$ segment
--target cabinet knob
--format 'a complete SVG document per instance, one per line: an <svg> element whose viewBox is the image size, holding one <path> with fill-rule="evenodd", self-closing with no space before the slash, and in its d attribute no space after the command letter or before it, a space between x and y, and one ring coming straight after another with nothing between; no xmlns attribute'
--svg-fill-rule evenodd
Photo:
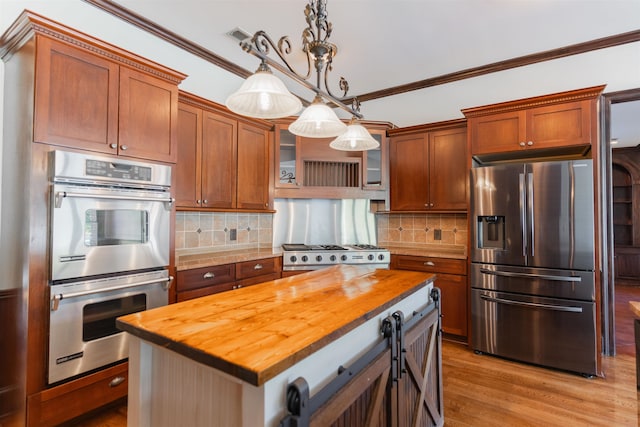
<svg viewBox="0 0 640 427"><path fill-rule="evenodd" d="M533 141L528 141L527 144L528 146L532 146L533 145Z"/></svg>
<svg viewBox="0 0 640 427"><path fill-rule="evenodd" d="M196 202L199 206L202 202L202 201L198 199Z"/></svg>
<svg viewBox="0 0 640 427"><path fill-rule="evenodd" d="M122 145L121 144L120 149L124 151L128 149L128 146L126 145Z"/></svg>
<svg viewBox="0 0 640 427"><path fill-rule="evenodd" d="M208 204L208 199L204 199L203 202L204 204Z"/></svg>
<svg viewBox="0 0 640 427"><path fill-rule="evenodd" d="M117 148L117 144L113 143L111 145L110 143L110 148L115 149Z"/></svg>
<svg viewBox="0 0 640 427"><path fill-rule="evenodd" d="M212 272L208 272L203 275L204 280L205 279L211 279L215 277L215 274Z"/></svg>
<svg viewBox="0 0 640 427"><path fill-rule="evenodd" d="M426 261L428 262L424 262L423 265L432 267L436 265L431 261Z"/></svg>
<svg viewBox="0 0 640 427"><path fill-rule="evenodd" d="M522 147L525 147L525 143L526 142L522 141L520 143L519 141L519 145Z"/></svg>
<svg viewBox="0 0 640 427"><path fill-rule="evenodd" d="M432 203L431 202L429 206L432 207L435 205Z"/></svg>
<svg viewBox="0 0 640 427"><path fill-rule="evenodd" d="M254 270L259 270L263 269L263 266L261 264L257 264L254 266Z"/></svg>

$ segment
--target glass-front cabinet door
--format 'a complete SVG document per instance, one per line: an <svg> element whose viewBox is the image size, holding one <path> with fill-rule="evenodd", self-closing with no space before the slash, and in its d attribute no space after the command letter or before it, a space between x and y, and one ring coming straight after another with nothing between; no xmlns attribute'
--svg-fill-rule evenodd
<svg viewBox="0 0 640 427"><path fill-rule="evenodd" d="M386 152L386 130L380 129L373 129L369 128L370 135L380 144L378 148L369 150L363 152L363 189L381 190L386 188L387 176L386 178L387 169L386 165L387 159Z"/></svg>
<svg viewBox="0 0 640 427"><path fill-rule="evenodd" d="M278 168L278 175L276 181L276 187L296 187L298 184L296 170L297 172L297 143L296 136L287 130L288 125L276 125L276 164Z"/></svg>

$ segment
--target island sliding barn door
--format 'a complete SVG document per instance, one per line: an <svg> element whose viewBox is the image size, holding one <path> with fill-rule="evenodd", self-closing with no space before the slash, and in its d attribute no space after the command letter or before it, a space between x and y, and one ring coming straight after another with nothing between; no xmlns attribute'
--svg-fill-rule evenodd
<svg viewBox="0 0 640 427"><path fill-rule="evenodd" d="M432 307L415 314L405 323L401 311L389 316L393 331L386 334L387 340L370 351L348 368L342 369L338 376L350 377L343 386L337 389L329 385L310 398L306 396L299 400L305 402L295 416L286 417L281 426L352 427L366 426L371 427L425 427L440 426L444 425L442 387L441 340L439 316L440 310ZM323 399L322 394L328 397L324 403L318 404L317 399Z"/></svg>

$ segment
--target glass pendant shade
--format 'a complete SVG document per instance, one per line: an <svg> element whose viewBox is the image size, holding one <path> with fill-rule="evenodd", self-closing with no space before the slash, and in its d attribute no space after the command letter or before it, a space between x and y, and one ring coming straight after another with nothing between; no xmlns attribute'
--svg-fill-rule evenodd
<svg viewBox="0 0 640 427"><path fill-rule="evenodd" d="M254 74L247 78L239 89L228 97L225 103L228 109L238 114L251 117L265 119L272 119L285 117L293 115L299 112L302 108L302 104L300 100L289 92L283 82L278 78L272 74L268 67L261 67Z"/></svg>
<svg viewBox="0 0 640 427"><path fill-rule="evenodd" d="M337 116L334 111L323 102L321 96L316 96L312 104L308 106L294 122L290 124L288 128L291 133L302 137L319 138L335 137L343 133L347 127Z"/></svg>
<svg viewBox="0 0 640 427"><path fill-rule="evenodd" d="M330 143L330 147L337 150L348 151L363 151L378 148L379 144L370 134L365 127L361 125L355 120L351 120L346 131Z"/></svg>

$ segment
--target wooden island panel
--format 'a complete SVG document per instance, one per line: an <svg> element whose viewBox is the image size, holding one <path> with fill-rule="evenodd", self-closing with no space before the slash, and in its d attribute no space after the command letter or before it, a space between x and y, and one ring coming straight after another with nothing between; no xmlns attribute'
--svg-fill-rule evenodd
<svg viewBox="0 0 640 427"><path fill-rule="evenodd" d="M413 293L429 284L433 278L433 274L422 272L390 270L353 266L336 266L329 268L223 293L208 296L122 317L117 320L118 327L144 340L174 351L195 361L217 369L258 387L270 379Z"/></svg>

